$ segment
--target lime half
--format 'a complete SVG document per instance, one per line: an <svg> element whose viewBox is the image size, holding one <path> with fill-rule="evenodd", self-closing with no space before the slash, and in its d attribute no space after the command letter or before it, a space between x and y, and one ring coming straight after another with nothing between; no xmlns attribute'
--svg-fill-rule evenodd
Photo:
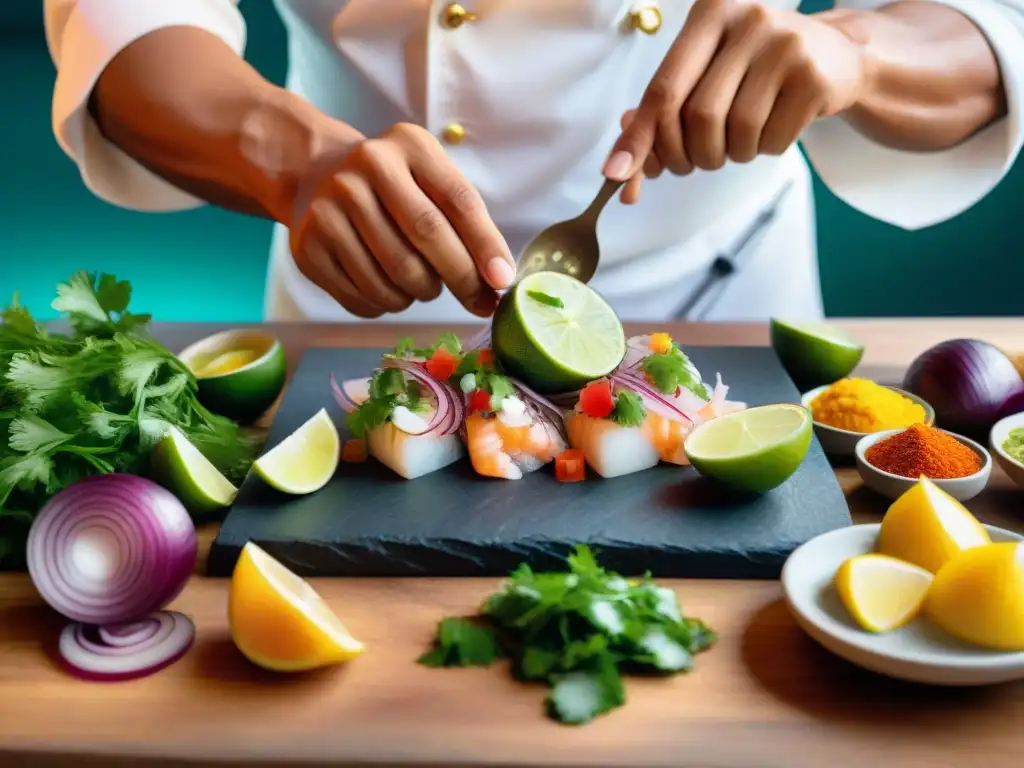
<svg viewBox="0 0 1024 768"><path fill-rule="evenodd" d="M710 420L697 427L686 439L684 449L694 468L702 474L746 491L763 493L779 486L795 472L807 453L812 435L812 416L806 409L795 405L779 404L752 408Z"/></svg>
<svg viewBox="0 0 1024 768"><path fill-rule="evenodd" d="M497 358L508 373L540 392L549 393L572 391L592 380L606 375L616 368L625 355L625 336L621 322L612 308L597 292L570 276L551 272L541 272L526 276L502 297L495 314L492 331L492 343Z"/></svg>
<svg viewBox="0 0 1024 768"><path fill-rule="evenodd" d="M340 441L337 429L325 409L321 409L303 425L253 464L253 469L269 486L286 493L296 495L308 494L320 489L333 477L340 460Z"/></svg>
<svg viewBox="0 0 1024 768"><path fill-rule="evenodd" d="M771 345L786 371L802 392L846 377L857 367L864 353L864 346L834 326L817 323L793 323L772 318L770 325Z"/></svg>
<svg viewBox="0 0 1024 768"><path fill-rule="evenodd" d="M152 475L155 480L176 495L194 517L198 518L228 506L234 501L238 491L196 447L176 428L172 427L157 446L152 459Z"/></svg>

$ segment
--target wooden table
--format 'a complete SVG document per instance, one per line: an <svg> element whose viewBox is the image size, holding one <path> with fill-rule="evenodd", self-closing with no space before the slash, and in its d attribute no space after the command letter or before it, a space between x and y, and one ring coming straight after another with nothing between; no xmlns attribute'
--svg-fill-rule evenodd
<svg viewBox="0 0 1024 768"><path fill-rule="evenodd" d="M49 661L62 620L41 604L25 576L0 577L0 766L56 766L284 765L769 766L782 768L859 766L1021 766L1024 683L979 689L935 689L902 684L856 669L823 651L799 630L784 607L778 582L672 581L688 613L705 618L722 636L718 647L700 657L694 673L666 681L628 679L628 705L584 728L563 727L542 717L543 689L514 684L503 670L430 670L412 663L428 644L439 617L470 611L496 586L493 580L320 579L315 585L370 650L349 666L301 677L277 676L252 668L231 645L226 624L226 583L196 577L173 607L192 616L199 630L196 646L184 660L148 680L107 685L78 682ZM1024 319L854 321L841 323L868 344L862 374L897 383L903 367L921 350L948 337L981 337L1009 349L1024 349ZM293 365L304 346L391 344L401 329L386 325L354 326L278 326ZM984 522L1024 532L1024 495L997 469L989 489L969 506ZM667 328L686 345L765 344L768 333L763 325L694 325ZM861 486L855 471L837 470L857 522L879 521L886 504ZM157 332L174 350L215 328L209 326L163 326ZM425 341L434 331L423 327L415 335ZM203 531L204 550L214 533Z"/></svg>

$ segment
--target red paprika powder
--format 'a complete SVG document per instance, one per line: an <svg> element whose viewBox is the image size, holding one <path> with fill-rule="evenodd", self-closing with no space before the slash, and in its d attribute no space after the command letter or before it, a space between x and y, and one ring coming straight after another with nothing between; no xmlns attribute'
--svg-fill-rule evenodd
<svg viewBox="0 0 1024 768"><path fill-rule="evenodd" d="M980 471L982 464L981 457L973 450L952 436L935 428L920 424L914 424L901 432L874 444L864 454L869 463L883 471L909 478L917 478L923 475L932 479L950 479L966 477Z"/></svg>

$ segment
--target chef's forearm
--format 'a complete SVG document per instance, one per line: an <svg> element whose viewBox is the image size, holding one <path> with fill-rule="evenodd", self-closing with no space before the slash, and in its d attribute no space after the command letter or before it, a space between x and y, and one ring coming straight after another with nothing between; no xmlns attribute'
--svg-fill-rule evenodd
<svg viewBox="0 0 1024 768"><path fill-rule="evenodd" d="M862 98L842 115L861 132L879 142L895 148L922 151L938 150L957 145L1007 112L998 61L984 34L969 19L950 7L924 0L898 1L875 11L837 10L819 14L864 48L866 75Z"/></svg>
<svg viewBox="0 0 1024 768"><path fill-rule="evenodd" d="M173 27L150 33L126 48L105 69L94 90L90 109L105 137L148 169L185 191L221 207L289 223L296 182L317 154L344 146L358 139L358 134L343 123L328 118L300 98L268 82L218 37L197 28Z"/></svg>

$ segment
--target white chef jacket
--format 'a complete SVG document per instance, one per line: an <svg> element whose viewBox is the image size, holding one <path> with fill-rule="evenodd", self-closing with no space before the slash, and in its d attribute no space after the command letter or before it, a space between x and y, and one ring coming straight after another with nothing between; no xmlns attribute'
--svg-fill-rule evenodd
<svg viewBox="0 0 1024 768"><path fill-rule="evenodd" d="M431 0L274 0L290 36L287 88L366 135L376 135L397 122L415 122L442 138L453 124L463 128L464 140L446 147L451 159L481 193L514 254L548 224L575 216L587 206L602 182L600 169L619 133L619 116L636 103L687 17L691 0L464 0L476 18L452 29L441 21L448 4ZM707 320L753 320L774 315L810 319L823 315L817 267L810 174L796 146L782 156L646 182L637 206L608 205L600 220L601 267L593 282L626 320L655 321L676 317L717 256L727 256L738 268L689 313ZM1005 175L1021 149L1024 105L1024 0L935 0L963 12L985 33L1000 62L1008 98L1008 116L952 149L930 153L903 152L872 143L839 118L819 120L804 133L803 148L823 180L838 197L870 216L910 230L952 218L985 196ZM46 39L58 71L53 100L53 130L62 149L75 161L88 188L111 203L137 210L183 210L203 203L157 177L103 138L87 111L88 95L108 62L135 39L162 27L189 25L214 33L242 54L247 30L234 0L45 0ZM268 320L344 320L353 318L300 273L289 254L287 232L276 226L265 295ZM471 317L447 291L436 300L382 319L433 322L467 321ZM627 23L637 10L658 5L664 24L652 35ZM892 0L838 0L841 7L874 8ZM800 0L767 0L777 8L796 9Z"/></svg>

